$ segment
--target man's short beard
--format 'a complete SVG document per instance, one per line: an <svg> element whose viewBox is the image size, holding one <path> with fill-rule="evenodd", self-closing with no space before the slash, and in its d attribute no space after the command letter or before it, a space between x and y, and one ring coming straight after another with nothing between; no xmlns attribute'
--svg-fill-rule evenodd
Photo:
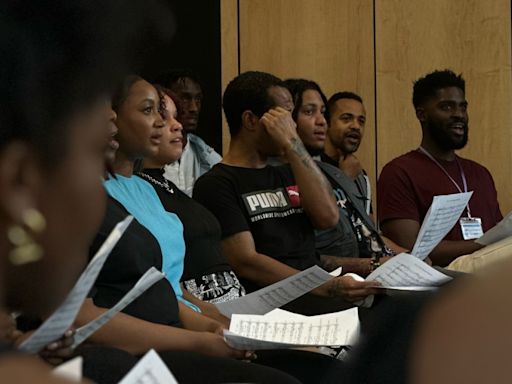
<svg viewBox="0 0 512 384"><path fill-rule="evenodd" d="M354 149L354 146L346 143L346 139L344 136L343 138L339 143L339 145L335 145L338 150L342 152L342 154L346 156L355 153L359 149L361 142L361 140Z"/></svg>
<svg viewBox="0 0 512 384"><path fill-rule="evenodd" d="M453 139L443 128L436 124L429 121L426 127L429 133L433 140L441 149L446 150L457 150L461 149L465 147L468 141L468 129L467 124L461 141L454 141Z"/></svg>
<svg viewBox="0 0 512 384"><path fill-rule="evenodd" d="M346 156L346 155L350 155L356 152L359 148L359 146L356 146L358 147L354 149L350 148L351 149L346 148L346 146L342 146L338 149Z"/></svg>

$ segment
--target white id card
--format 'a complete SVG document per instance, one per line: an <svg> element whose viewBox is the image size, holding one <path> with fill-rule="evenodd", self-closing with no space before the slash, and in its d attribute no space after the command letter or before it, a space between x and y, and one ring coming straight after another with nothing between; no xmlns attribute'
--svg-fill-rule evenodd
<svg viewBox="0 0 512 384"><path fill-rule="evenodd" d="M462 217L460 220L460 224L464 240L471 240L479 238L483 235L483 231L481 222L481 218L473 217Z"/></svg>

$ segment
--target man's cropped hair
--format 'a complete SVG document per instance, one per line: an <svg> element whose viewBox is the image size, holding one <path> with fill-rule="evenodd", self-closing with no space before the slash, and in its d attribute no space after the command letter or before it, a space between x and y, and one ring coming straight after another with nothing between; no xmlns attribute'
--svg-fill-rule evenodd
<svg viewBox="0 0 512 384"><path fill-rule="evenodd" d="M161 85L171 90L179 82L183 82L187 79L189 79L196 83L196 84L201 85L201 81L199 77L196 73L189 69L172 69L168 71L163 73L162 73L153 79L153 82Z"/></svg>
<svg viewBox="0 0 512 384"><path fill-rule="evenodd" d="M326 110L325 117L328 123L330 122L330 118L337 101L343 99L348 99L355 100L361 103L362 105L363 101L362 98L357 94L353 92L347 91L341 91L343 92L338 92L332 95L327 102L327 106Z"/></svg>
<svg viewBox="0 0 512 384"><path fill-rule="evenodd" d="M262 115L275 105L267 92L271 87L278 86L284 86L282 80L268 73L255 71L250 71L241 74L233 79L227 86L223 96L223 108L229 128L231 136L234 137L239 133L242 123L242 114L246 111L250 111L260 118Z"/></svg>
<svg viewBox="0 0 512 384"><path fill-rule="evenodd" d="M456 87L465 92L465 82L461 74L457 75L452 70L446 69L444 70L436 70L419 79L414 82L413 91L413 99L412 99L414 107L417 108L423 104L427 100L436 96L436 92L440 89L450 87Z"/></svg>

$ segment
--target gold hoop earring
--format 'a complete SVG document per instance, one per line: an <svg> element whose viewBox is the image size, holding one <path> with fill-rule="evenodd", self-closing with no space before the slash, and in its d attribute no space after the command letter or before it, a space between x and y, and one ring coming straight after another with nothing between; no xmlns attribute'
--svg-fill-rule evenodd
<svg viewBox="0 0 512 384"><path fill-rule="evenodd" d="M30 208L25 210L22 214L22 220L25 225L33 232L38 234L43 232L46 228L46 220L39 210L34 208Z"/></svg>
<svg viewBox="0 0 512 384"><path fill-rule="evenodd" d="M13 225L8 229L7 234L8 239L14 247L9 254L9 261L14 265L18 266L39 261L44 255L43 249L33 238L31 234L20 225ZM43 215L36 209L31 208L26 210L22 213L22 222L29 230L36 234L42 233L46 227L46 221Z"/></svg>

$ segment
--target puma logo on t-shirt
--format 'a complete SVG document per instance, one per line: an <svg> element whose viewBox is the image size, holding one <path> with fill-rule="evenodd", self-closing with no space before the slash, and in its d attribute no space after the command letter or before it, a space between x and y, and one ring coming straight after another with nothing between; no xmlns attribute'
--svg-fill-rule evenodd
<svg viewBox="0 0 512 384"><path fill-rule="evenodd" d="M246 207L247 211L253 222L263 219L285 217L291 214L302 212L300 205L300 197L297 186L290 186L286 188L280 188L272 190L265 190L252 192L242 195L242 199Z"/></svg>

